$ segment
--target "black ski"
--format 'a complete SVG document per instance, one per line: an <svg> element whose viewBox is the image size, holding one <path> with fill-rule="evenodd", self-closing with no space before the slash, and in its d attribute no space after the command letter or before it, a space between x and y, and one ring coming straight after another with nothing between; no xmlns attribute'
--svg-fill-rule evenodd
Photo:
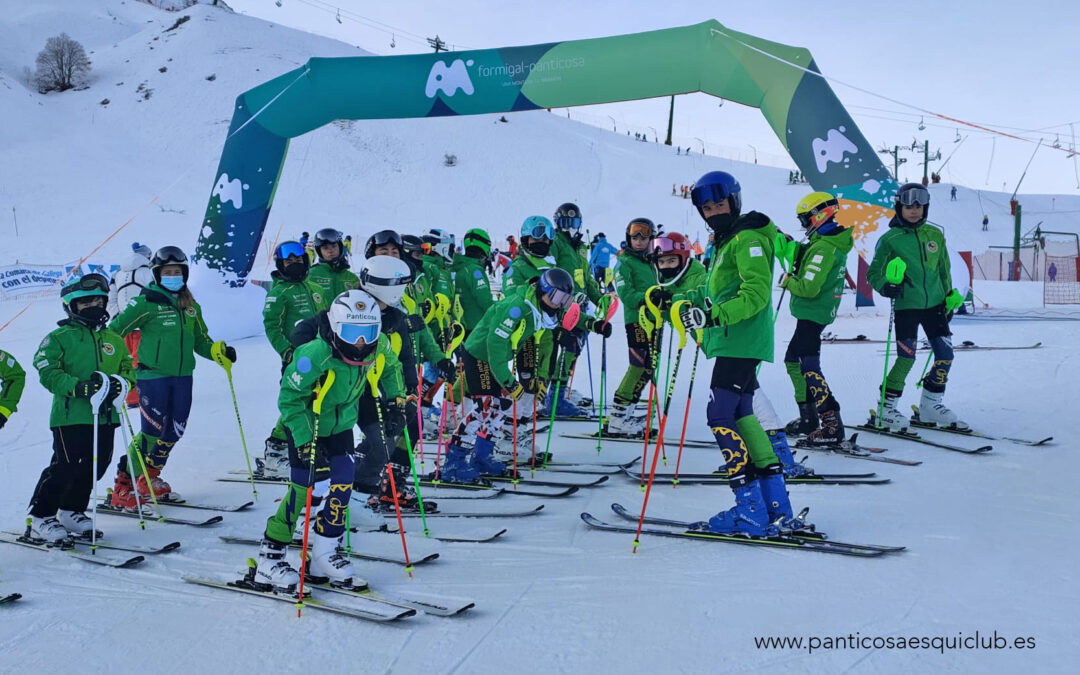
<svg viewBox="0 0 1080 675"><path fill-rule="evenodd" d="M890 482L889 478L858 477L866 474L836 474L831 476L827 475L817 475L785 478L785 483L790 484L853 485L882 485ZM728 484L730 479L719 474L679 474L678 483L691 484ZM640 482L643 478L642 474L626 468L623 472L633 480ZM674 474L661 474L657 473L656 479L673 480ZM870 477L877 474L869 474ZM647 473L644 478L648 478Z"/></svg>
<svg viewBox="0 0 1080 675"><path fill-rule="evenodd" d="M523 481L510 487L493 486L489 484L479 483L461 483L421 479L420 486L477 491L496 491L500 494L556 498L565 497L574 494L579 490L579 486L565 487L561 489L552 491L523 489L519 486ZM439 499L446 499L444 496Z"/></svg>
<svg viewBox="0 0 1080 675"><path fill-rule="evenodd" d="M928 446L968 454L983 454L992 450L992 445L987 445L973 448L968 448L936 442L910 431L895 432L887 429L874 426L876 421L876 411L871 410L868 423L856 426L857 429L868 432L917 442Z"/></svg>
<svg viewBox="0 0 1080 675"><path fill-rule="evenodd" d="M761 546L784 549L805 550L859 557L877 557L883 555L884 551L845 547L832 545L826 541L807 540L783 535L771 537L757 537L719 534L698 530L671 530L648 528L642 528L641 534L678 538ZM633 534L637 532L637 527L616 525L602 521L587 513L581 513L581 519L591 528L606 531Z"/></svg>
<svg viewBox="0 0 1080 675"><path fill-rule="evenodd" d="M1053 440L1053 436L1046 437L1039 440L1034 440L1003 436L995 436L969 429L960 429L952 426L948 427L940 427L935 424L923 422L919 419L918 412L918 405L912 405L913 414L909 421L911 425L919 428L990 440L996 440L1005 441L1028 446L1040 446L1048 443Z"/></svg>
<svg viewBox="0 0 1080 675"><path fill-rule="evenodd" d="M389 622L415 615L416 611L411 608L396 607L385 603L385 607L394 609L382 612L350 608L329 604L315 598L308 598L303 601L303 608L311 608L360 619L377 622ZM229 582L186 576L182 580L190 583L259 596L286 602L293 605L297 604L296 594L286 595L267 590L261 590L245 579Z"/></svg>
<svg viewBox="0 0 1080 675"><path fill-rule="evenodd" d="M858 344L885 344L887 341L882 340L870 339L867 336L860 334L853 338L842 338L827 332L822 334L821 343Z"/></svg>
<svg viewBox="0 0 1080 675"><path fill-rule="evenodd" d="M519 477L517 484L522 485L563 488L581 488L597 486L607 481L609 476L605 474L584 482L574 482L537 479L524 476L525 470L519 470ZM494 482L515 482L514 477L506 475L502 476L484 475L481 478Z"/></svg>
<svg viewBox="0 0 1080 675"><path fill-rule="evenodd" d="M828 445L810 445L803 439L797 440L795 444L796 448L836 454L846 457L908 466L919 466L921 461L903 459L877 454L885 450L878 448L868 448L856 443L857 433L849 439L840 443Z"/></svg>
<svg viewBox="0 0 1080 675"><path fill-rule="evenodd" d="M364 553L353 550L346 552L352 558L374 562L381 562L402 565L406 564L404 558L400 556L384 556ZM219 538L224 542L244 545L257 546L261 545L261 540L231 536L220 536ZM439 558L439 553L432 553L418 558L410 558L410 562L413 566L433 562ZM289 546L293 548L299 548L303 545L301 540L294 540Z"/></svg>
<svg viewBox="0 0 1080 675"><path fill-rule="evenodd" d="M482 512L454 512L438 511L425 513L426 518L513 518L530 516L538 514L543 510L544 505L540 504L531 509ZM420 510L402 510L401 517L406 518L421 518ZM393 509L385 511L378 511L377 514L392 520L397 518L397 512Z"/></svg>
<svg viewBox="0 0 1080 675"><path fill-rule="evenodd" d="M1042 342L1037 342L1031 345L1019 346L981 346L969 341L965 341L960 344L953 346L954 351L982 351L1005 350L1024 350L1040 348L1042 346ZM927 344L925 348L930 348Z"/></svg>
<svg viewBox="0 0 1080 675"><path fill-rule="evenodd" d="M18 593L12 593L7 595L0 597L0 605L12 603L22 598L22 595Z"/></svg>
<svg viewBox="0 0 1080 675"><path fill-rule="evenodd" d="M227 512L237 512L242 511L254 505L254 501L250 501L236 505L222 505L204 504L180 500L165 499L159 498L158 504L163 505L205 510L209 510ZM98 501L107 503L110 499L110 496L100 497ZM145 500L141 503L148 507L154 502Z"/></svg>
<svg viewBox="0 0 1080 675"><path fill-rule="evenodd" d="M809 541L827 541L833 546L837 546L883 552L899 552L906 550L906 546L895 546L851 543L829 540L825 533L814 531L793 531L784 533L788 536ZM646 516L644 523L677 527L690 529L693 523ZM633 522L638 522L640 514L634 514L619 504L615 503L611 505L613 512L620 517Z"/></svg>
<svg viewBox="0 0 1080 675"><path fill-rule="evenodd" d="M327 583L311 584L313 588L367 600L371 600L388 605L422 612L429 615L443 617L450 617L459 615L475 606L475 602L469 600L465 601L437 596L426 598L415 596L404 596L393 594L389 595L369 588L365 590L358 590L333 586ZM309 582L305 581L305 587L309 586Z"/></svg>
<svg viewBox="0 0 1080 675"><path fill-rule="evenodd" d="M610 436L605 433L601 442L611 441L621 443L628 443L640 445L644 445L644 436L624 436L620 435ZM695 439L687 439L683 443L684 447L701 448L716 448L716 442L712 441ZM598 439L596 432L589 434L576 434L564 433L560 434L563 438L586 439L594 441ZM666 438L664 442L665 447L678 447L678 436L671 439ZM650 434L649 443L650 447L655 446L655 442L656 434Z"/></svg>
<svg viewBox="0 0 1080 675"><path fill-rule="evenodd" d="M60 551L85 562L113 568L129 568L141 563L146 559L141 555L125 558L115 558L93 554L75 549L73 544L69 539L60 546L48 546L42 540L32 539L25 536L12 537L3 532L0 536L0 542L12 544L42 551Z"/></svg>
<svg viewBox="0 0 1080 675"><path fill-rule="evenodd" d="M193 520L164 516L159 518L145 506L142 515L112 506L111 504L104 503L98 505L98 512L113 515L136 519L149 520L171 524L186 525L196 527L204 527L222 522L224 518L220 515L213 516L204 520Z"/></svg>

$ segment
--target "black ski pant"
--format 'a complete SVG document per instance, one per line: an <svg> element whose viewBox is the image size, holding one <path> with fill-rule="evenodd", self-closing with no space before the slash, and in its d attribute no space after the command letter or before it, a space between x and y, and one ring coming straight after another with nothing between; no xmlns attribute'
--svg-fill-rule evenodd
<svg viewBox="0 0 1080 675"><path fill-rule="evenodd" d="M30 502L30 515L43 518L55 516L58 509L81 512L87 509L93 484L93 424L53 427L53 454L51 462L42 472ZM98 432L97 479L101 479L107 470L112 458L116 425L99 424Z"/></svg>

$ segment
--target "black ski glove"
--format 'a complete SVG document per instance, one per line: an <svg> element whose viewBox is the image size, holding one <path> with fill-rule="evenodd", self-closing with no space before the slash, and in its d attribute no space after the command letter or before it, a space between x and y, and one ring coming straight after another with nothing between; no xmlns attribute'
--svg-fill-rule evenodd
<svg viewBox="0 0 1080 675"><path fill-rule="evenodd" d="M560 327L557 331L557 340L560 347L566 350L573 350L577 348L578 341L576 336L573 331L568 331Z"/></svg>
<svg viewBox="0 0 1080 675"><path fill-rule="evenodd" d="M403 432L406 427L407 420L406 415L406 402L404 398L397 398L399 399L388 400L384 417L385 433L388 442L393 443Z"/></svg>
<svg viewBox="0 0 1080 675"><path fill-rule="evenodd" d="M422 331L426 326L422 316L415 314L407 314L407 328L409 333L416 333Z"/></svg>
<svg viewBox="0 0 1080 675"><path fill-rule="evenodd" d="M523 377L520 382L523 387L525 392L532 394L538 398L542 398L546 397L547 383L541 378L535 376L527 377Z"/></svg>
<svg viewBox="0 0 1080 675"><path fill-rule="evenodd" d="M8 417L2 413L0 413L0 429L1 429L5 426L7 421L8 421Z"/></svg>
<svg viewBox="0 0 1080 675"><path fill-rule="evenodd" d="M77 398L89 399L103 386L104 380L99 372L94 372L89 380L80 381L74 386L73 395Z"/></svg>
<svg viewBox="0 0 1080 675"><path fill-rule="evenodd" d="M231 363L236 363L237 359L237 354L235 348L231 346L226 345L224 349L224 355Z"/></svg>
<svg viewBox="0 0 1080 675"><path fill-rule="evenodd" d="M884 297L892 299L896 299L902 297L903 293L903 284L886 283L880 291L880 294Z"/></svg>
<svg viewBox="0 0 1080 675"><path fill-rule="evenodd" d="M612 328L610 322L604 322L597 320L591 320L591 323L587 326L590 331L602 336L604 339L611 337L612 333Z"/></svg>
<svg viewBox="0 0 1080 675"><path fill-rule="evenodd" d="M525 388L521 382L514 382L511 386L503 388L507 397L511 398L514 401L520 400L526 391Z"/></svg>
<svg viewBox="0 0 1080 675"><path fill-rule="evenodd" d="M105 399L102 404L102 409L107 410L113 406L114 402L120 395L124 388L124 384L119 376L109 375L107 385L109 389Z"/></svg>
<svg viewBox="0 0 1080 675"><path fill-rule="evenodd" d="M672 293L658 286L653 286L646 292L650 302L658 307L662 311L669 310L672 303Z"/></svg>
<svg viewBox="0 0 1080 675"><path fill-rule="evenodd" d="M448 382L453 382L455 379L456 372L454 364L449 358L445 358L436 363L436 368L443 379Z"/></svg>

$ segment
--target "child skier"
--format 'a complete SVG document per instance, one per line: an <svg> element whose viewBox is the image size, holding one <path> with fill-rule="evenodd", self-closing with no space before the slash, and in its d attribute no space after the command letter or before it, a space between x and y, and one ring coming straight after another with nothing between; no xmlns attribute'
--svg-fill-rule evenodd
<svg viewBox="0 0 1080 675"><path fill-rule="evenodd" d="M41 383L54 396L49 423L53 436L53 455L50 465L43 470L30 501L31 535L57 545L69 536L90 538L92 532L92 520L85 515L94 482L106 473L112 457L115 430L121 420L113 402L134 381L131 357L121 336L106 328L109 282L102 274L93 273L69 280L60 291L67 318L43 339L34 357ZM92 409L91 398L103 388L107 390L97 412ZM97 416L97 476L93 470L95 412Z"/></svg>
<svg viewBox="0 0 1080 675"><path fill-rule="evenodd" d="M333 298L348 290L357 288L358 278L349 268L349 261L341 232L333 228L325 228L316 232L314 239L314 247L317 257L317 263L310 270L307 278L322 287L324 298Z"/></svg>

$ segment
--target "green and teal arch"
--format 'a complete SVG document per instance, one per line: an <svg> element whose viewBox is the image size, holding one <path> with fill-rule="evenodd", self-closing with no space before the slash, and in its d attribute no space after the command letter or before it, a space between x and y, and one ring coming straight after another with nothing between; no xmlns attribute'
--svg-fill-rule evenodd
<svg viewBox="0 0 1080 675"><path fill-rule="evenodd" d="M838 195L846 206L843 219L864 236L876 228L889 207L897 185L820 73L809 51L733 31L713 20L691 26L601 38L486 50L379 57L313 58L304 65L245 92L238 97L194 258L220 273L227 284L243 284L252 268L291 139L340 119L416 118L510 112L606 103L701 92L758 108L813 188Z"/></svg>

